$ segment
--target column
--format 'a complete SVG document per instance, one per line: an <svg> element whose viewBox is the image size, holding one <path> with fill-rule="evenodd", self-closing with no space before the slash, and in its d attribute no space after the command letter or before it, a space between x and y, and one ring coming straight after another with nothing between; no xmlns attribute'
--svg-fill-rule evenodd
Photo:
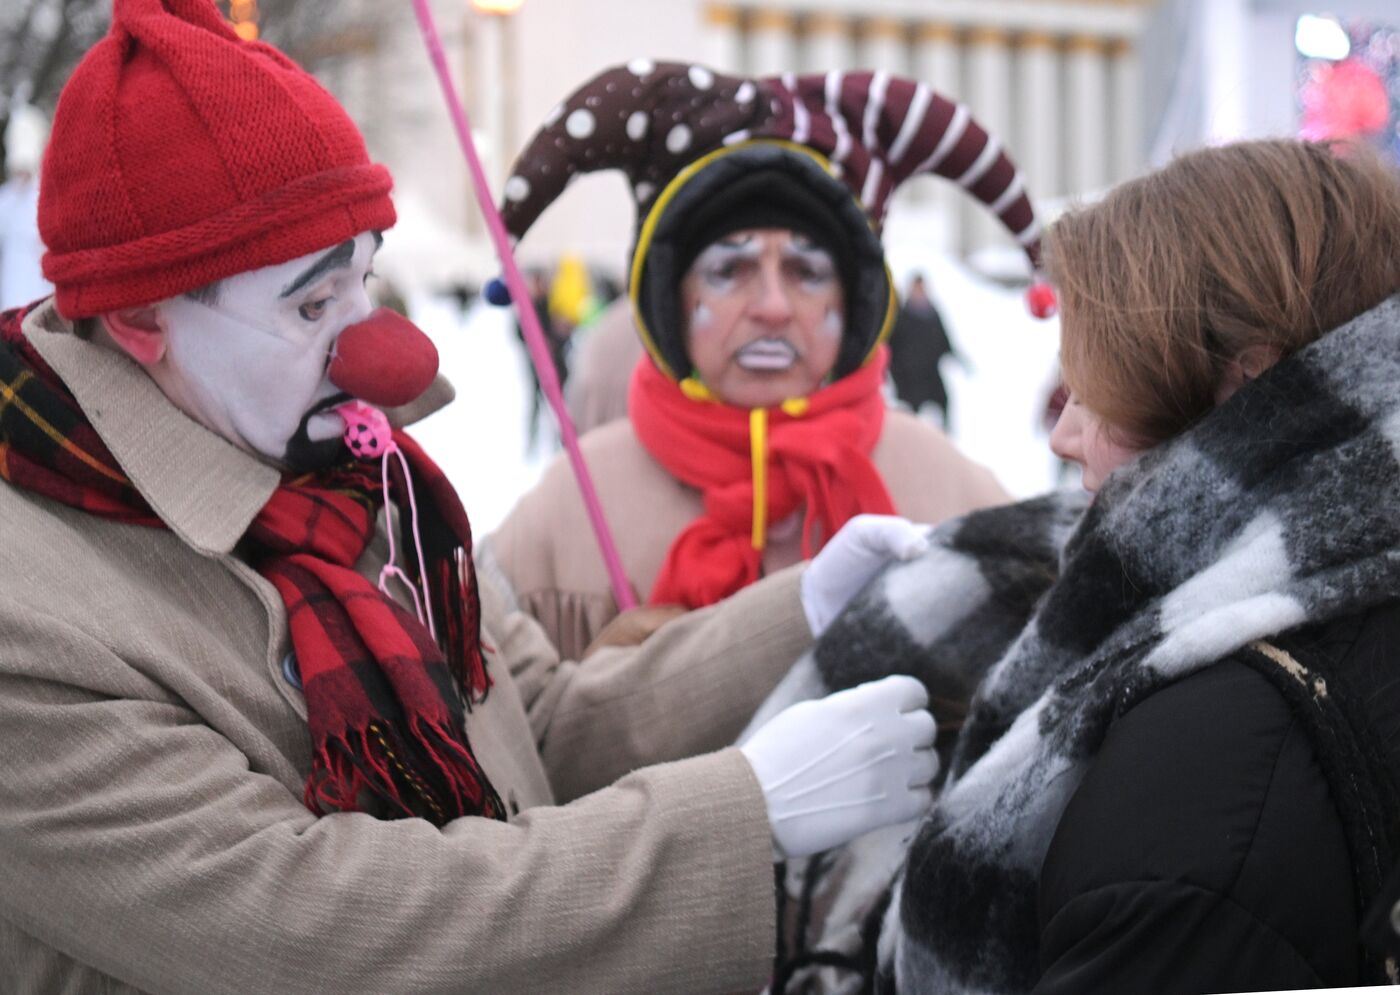
<svg viewBox="0 0 1400 995"><path fill-rule="evenodd" d="M1008 144L1011 121L1011 60L1010 37L1004 29L980 25L969 33L966 51L967 65L967 104L974 118L997 140ZM960 209L966 218L964 250L969 253L988 246L1010 243L1010 235L987 207L963 190L960 195L966 206Z"/></svg>
<svg viewBox="0 0 1400 995"><path fill-rule="evenodd" d="M742 11L737 7L726 3L706 3L701 13L702 21L702 57L705 64L718 71L730 74L741 73L743 66Z"/></svg>
<svg viewBox="0 0 1400 995"><path fill-rule="evenodd" d="M855 64L852 49L852 23L849 18L835 12L822 11L807 15L804 21L804 39L800 63L802 72L815 73L852 68Z"/></svg>
<svg viewBox="0 0 1400 995"><path fill-rule="evenodd" d="M961 70L962 56L957 29L949 23L922 23L916 28L912 73L944 97L956 101L962 98ZM907 184L899 196L929 207L931 219L929 242L942 251L955 254L962 250L959 219L959 208L963 195L947 181L939 177Z"/></svg>
<svg viewBox="0 0 1400 995"><path fill-rule="evenodd" d="M504 28L503 17L496 15L476 16L478 44L475 52L477 59L474 69L477 80L476 92L479 96L478 118L473 119L475 138L486 137L486 142L481 150L484 169L493 193L500 192L506 178L505 172L510 164L506 159L511 154L504 144L505 111L502 81L505 77Z"/></svg>
<svg viewBox="0 0 1400 995"><path fill-rule="evenodd" d="M1205 18L1207 9L1209 20L1199 34L1206 129L1205 140L1210 143L1223 143L1240 138L1247 132L1248 118L1249 72L1250 60L1252 3L1248 0L1211 0L1197 4L1198 16Z"/></svg>
<svg viewBox="0 0 1400 995"><path fill-rule="evenodd" d="M1106 92L1107 78L1104 41L1098 37L1081 35L1072 37L1066 43L1066 126L1067 160L1066 193L1079 196L1100 193L1108 184L1111 154L1108 131L1111 127Z"/></svg>
<svg viewBox="0 0 1400 995"><path fill-rule="evenodd" d="M1057 39L1047 32L1026 32L1019 37L1016 52L1017 66L1015 127L1006 140L1009 153L1021 170L1033 203L1058 196L1061 192L1060 158L1064 143L1060 119L1061 89L1059 83L1059 56Z"/></svg>
<svg viewBox="0 0 1400 995"><path fill-rule="evenodd" d="M749 21L749 44L746 71L753 75L776 75L797 70L796 25L794 15L784 10L765 9L752 12Z"/></svg>
<svg viewBox="0 0 1400 995"><path fill-rule="evenodd" d="M1109 50L1109 73L1112 80L1110 91L1113 149L1111 180L1116 183L1135 176L1143 169L1146 157L1143 123L1145 109L1140 55L1133 42L1125 38L1113 40Z"/></svg>
<svg viewBox="0 0 1400 995"><path fill-rule="evenodd" d="M872 17L863 22L858 49L858 68L879 70L899 75L907 75L909 71L909 56L906 40L905 24L896 17Z"/></svg>

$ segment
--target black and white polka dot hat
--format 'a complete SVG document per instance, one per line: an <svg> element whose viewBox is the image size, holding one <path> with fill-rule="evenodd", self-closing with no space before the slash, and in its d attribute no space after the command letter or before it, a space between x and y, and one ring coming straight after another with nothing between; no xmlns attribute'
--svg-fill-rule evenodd
<svg viewBox="0 0 1400 995"><path fill-rule="evenodd" d="M878 236L893 190L910 176L930 172L954 181L988 206L1022 247L1034 269L1039 265L1040 231L1020 173L995 138L977 123L965 106L936 93L926 84L881 72L841 72L750 78L723 75L699 65L638 59L595 75L553 110L515 162L505 186L502 216L508 232L518 240L577 174L617 168L628 178L639 211L628 285L642 337L661 369L679 379L690 371L678 323L676 289L693 254L696 228L716 226L716 213L731 210L740 218L776 212L834 251L847 293L847 336L835 371L838 376L853 371L888 333L896 299Z"/></svg>

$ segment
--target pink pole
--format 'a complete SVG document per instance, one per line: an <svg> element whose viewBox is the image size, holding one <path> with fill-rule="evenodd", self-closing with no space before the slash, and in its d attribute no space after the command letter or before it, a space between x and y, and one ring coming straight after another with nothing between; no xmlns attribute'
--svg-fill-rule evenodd
<svg viewBox="0 0 1400 995"><path fill-rule="evenodd" d="M449 109L460 144L468 163L476 196L487 223L541 388L557 419L563 443L582 494L589 518L607 569L617 606L622 610L636 606L592 479L579 448L576 429L566 409L555 368L523 277L514 259L503 222L494 202L472 138L468 119L452 81L435 22L426 0L412 0L422 35Z"/></svg>

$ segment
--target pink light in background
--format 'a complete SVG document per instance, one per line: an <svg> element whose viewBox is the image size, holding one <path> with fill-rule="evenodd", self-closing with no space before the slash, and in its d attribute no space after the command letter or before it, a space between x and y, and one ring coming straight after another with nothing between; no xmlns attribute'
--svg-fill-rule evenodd
<svg viewBox="0 0 1400 995"><path fill-rule="evenodd" d="M1302 112L1301 137L1310 140L1319 140L1356 137L1374 134L1385 128L1390 113L1389 100L1384 83L1376 72L1355 58L1334 64L1321 63L1312 67L1309 81L1301 88Z"/></svg>

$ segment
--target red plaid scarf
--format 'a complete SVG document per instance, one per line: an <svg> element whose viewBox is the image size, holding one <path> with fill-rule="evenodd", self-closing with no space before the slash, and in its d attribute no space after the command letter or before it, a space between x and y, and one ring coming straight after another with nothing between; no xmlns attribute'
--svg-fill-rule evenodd
<svg viewBox="0 0 1400 995"><path fill-rule="evenodd" d="M376 464L351 463L284 481L247 531L242 547L254 567L274 584L286 604L292 643L301 674L313 747L312 769L305 788L305 804L316 813L359 810L375 796L385 817L421 816L438 825L468 814L504 819L503 805L475 758L465 734L465 710L486 695L490 683L480 651L478 597L471 562L471 533L465 512L447 480L410 437L395 432L418 494L424 564L412 565L427 574L433 594L432 617L443 642L441 649L418 619L378 591L353 568L372 537L384 497ZM24 310L0 313L0 476L11 484L97 516L136 525L165 528L131 483L64 385L20 333Z"/></svg>

